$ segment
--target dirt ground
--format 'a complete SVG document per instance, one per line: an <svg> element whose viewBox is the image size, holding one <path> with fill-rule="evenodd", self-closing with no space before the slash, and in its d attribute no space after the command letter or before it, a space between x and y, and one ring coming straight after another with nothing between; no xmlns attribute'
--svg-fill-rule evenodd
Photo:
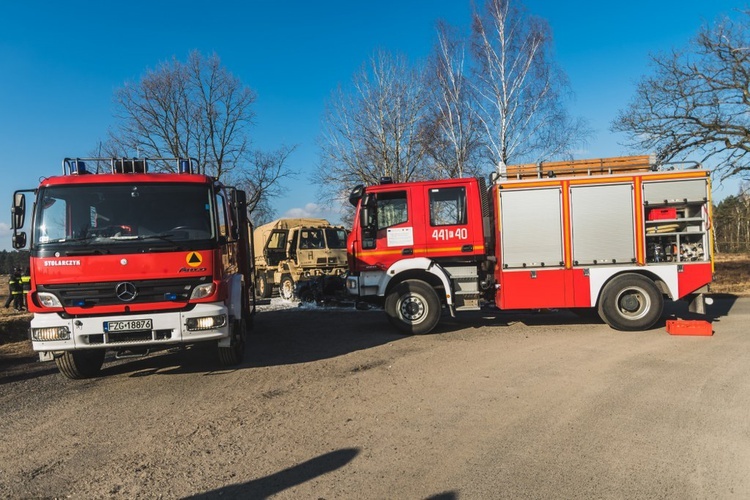
<svg viewBox="0 0 750 500"><path fill-rule="evenodd" d="M0 497L5 498L528 498L744 498L750 497L750 392L750 366L746 361L750 337L744 334L750 315L750 299L723 296L711 309L714 337L673 337L665 333L663 322L652 331L624 333L562 310L519 314L484 311L442 321L434 335L403 337L393 332L382 312L267 305L258 313L244 364L234 369L220 369L208 347L106 363L101 378L74 382L59 375L53 363L37 363L25 337L29 314L4 314L0 335L13 341L0 346ZM682 316L684 308L667 314Z"/></svg>

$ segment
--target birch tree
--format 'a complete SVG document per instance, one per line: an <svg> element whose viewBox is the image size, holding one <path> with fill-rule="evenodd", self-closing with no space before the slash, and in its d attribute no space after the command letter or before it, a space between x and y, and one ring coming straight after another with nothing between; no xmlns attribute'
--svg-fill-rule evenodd
<svg viewBox="0 0 750 500"><path fill-rule="evenodd" d="M425 150L432 162L437 177L462 177L466 175L480 175L479 155L481 143L480 126L472 107L473 101L470 84L466 73L468 65L465 42L459 39L455 29L443 22L437 24L437 41L434 48L430 66L431 98L430 104L431 108L424 125Z"/></svg>
<svg viewBox="0 0 750 500"><path fill-rule="evenodd" d="M322 126L320 163L315 178L328 200L338 199L356 184L377 184L383 176L391 177L394 182L405 182L425 178L428 174L425 169L425 150L421 138L421 125L426 112L426 93L421 69L411 68L404 57L378 52L370 60L353 78L350 87L337 89L327 104Z"/></svg>
<svg viewBox="0 0 750 500"><path fill-rule="evenodd" d="M570 97L566 75L554 63L551 56L552 38L547 23L526 13L511 0L486 0L484 12L474 12L472 27L473 46L476 68L473 78L479 119L485 131L486 155L501 173L507 163L533 162L570 155L572 148L581 143L586 134L585 124L568 116L563 103Z"/></svg>

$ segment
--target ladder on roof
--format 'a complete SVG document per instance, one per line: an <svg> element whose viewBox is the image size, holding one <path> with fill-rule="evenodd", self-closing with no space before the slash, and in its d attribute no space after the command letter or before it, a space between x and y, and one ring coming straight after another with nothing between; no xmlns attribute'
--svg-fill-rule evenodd
<svg viewBox="0 0 750 500"><path fill-rule="evenodd" d="M507 166L505 175L506 179L552 178L560 176L589 176L652 171L658 170L654 155L642 155L640 156L630 156L562 161L533 163Z"/></svg>

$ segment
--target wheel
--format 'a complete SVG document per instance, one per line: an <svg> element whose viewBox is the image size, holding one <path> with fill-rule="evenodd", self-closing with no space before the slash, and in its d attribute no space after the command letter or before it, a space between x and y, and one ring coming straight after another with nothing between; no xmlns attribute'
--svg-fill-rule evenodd
<svg viewBox="0 0 750 500"><path fill-rule="evenodd" d="M224 347L219 346L218 351L220 364L223 366L231 366L239 364L243 361L245 352L247 331L247 324L245 318L238 320L233 320L231 326L231 334L232 338L230 346Z"/></svg>
<svg viewBox="0 0 750 500"><path fill-rule="evenodd" d="M283 275L280 284L279 289L279 293L282 298L286 300L293 300L295 293L295 284L291 276L287 275Z"/></svg>
<svg viewBox="0 0 750 500"><path fill-rule="evenodd" d="M391 324L404 334L426 334L433 330L440 318L441 310L440 301L436 292L431 286L421 280L406 280L397 285L387 296L385 302L385 310Z"/></svg>
<svg viewBox="0 0 750 500"><path fill-rule="evenodd" d="M598 309L600 318L614 329L626 331L646 330L653 326L659 319L663 313L664 300L660 291L652 280L637 274L623 274L612 279L603 289L600 295Z"/></svg>
<svg viewBox="0 0 750 500"><path fill-rule="evenodd" d="M271 296L271 287L265 274L261 272L256 279L256 293L259 298L267 299Z"/></svg>
<svg viewBox="0 0 750 500"><path fill-rule="evenodd" d="M106 352L105 349L91 349L93 350L70 351L66 351L60 356L54 359L60 372L66 377L70 379L82 379L94 377L98 375L103 364Z"/></svg>

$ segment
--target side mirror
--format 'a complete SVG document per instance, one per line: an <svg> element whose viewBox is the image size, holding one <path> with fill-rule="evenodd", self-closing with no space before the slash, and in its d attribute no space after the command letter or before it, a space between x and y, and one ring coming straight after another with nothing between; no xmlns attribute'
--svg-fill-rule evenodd
<svg viewBox="0 0 750 500"><path fill-rule="evenodd" d="M25 220L25 213L26 201L25 194L17 191L14 195L12 210L12 215L13 229L20 229L23 227Z"/></svg>
<svg viewBox="0 0 750 500"><path fill-rule="evenodd" d="M375 196L371 195L366 195L362 200L360 208L360 226L364 229L376 229L377 225L377 204Z"/></svg>
<svg viewBox="0 0 750 500"><path fill-rule="evenodd" d="M21 249L25 247L27 240L25 231L18 233L14 233L12 237L12 244L13 248L17 249Z"/></svg>

